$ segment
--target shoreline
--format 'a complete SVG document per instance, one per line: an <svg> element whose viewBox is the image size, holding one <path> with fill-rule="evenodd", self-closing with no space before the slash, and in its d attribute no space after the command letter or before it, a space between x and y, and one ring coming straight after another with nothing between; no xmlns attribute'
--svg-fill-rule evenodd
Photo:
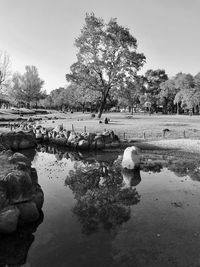
<svg viewBox="0 0 200 267"><path fill-rule="evenodd" d="M148 141L137 141L133 143L133 144L137 146L141 149L152 150L150 149L157 150L174 150L188 152L198 154L200 154L200 140L194 139L162 139L164 140Z"/></svg>

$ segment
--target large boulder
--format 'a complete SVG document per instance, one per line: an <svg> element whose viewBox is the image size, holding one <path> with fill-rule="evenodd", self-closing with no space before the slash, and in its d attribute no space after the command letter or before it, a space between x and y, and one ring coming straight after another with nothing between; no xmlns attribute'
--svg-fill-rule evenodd
<svg viewBox="0 0 200 267"><path fill-rule="evenodd" d="M82 139L84 140L80 140L78 143L78 147L82 150L88 150L89 148L89 141Z"/></svg>
<svg viewBox="0 0 200 267"><path fill-rule="evenodd" d="M122 168L133 169L139 167L140 161L140 157L138 152L138 148L134 146L130 146L132 147L128 147L124 150L122 162Z"/></svg>
<svg viewBox="0 0 200 267"><path fill-rule="evenodd" d="M5 148L15 150L25 149L34 147L37 145L36 140L36 139L33 134L21 131L19 132L15 132L1 133L0 136L0 144L4 146Z"/></svg>
<svg viewBox="0 0 200 267"><path fill-rule="evenodd" d="M31 168L31 163L25 155L18 153L12 155L10 153L2 152L0 154L0 164L2 168L0 175L0 233L11 233L16 231L18 225L23 225L28 223L36 222L39 218L42 207L44 200L44 195L42 190L38 182L37 171L33 168Z"/></svg>
<svg viewBox="0 0 200 267"><path fill-rule="evenodd" d="M11 233L15 231L16 231L18 223L18 219L20 214L20 212L18 208L14 206L9 206L4 209L0 211L0 233Z"/></svg>
<svg viewBox="0 0 200 267"><path fill-rule="evenodd" d="M13 204L14 203L18 203L26 201L28 201L31 199L32 185L32 181L30 176L27 172L18 170L13 170L13 171L7 174L2 181L4 183L7 193L7 197L9 201L9 203Z"/></svg>
<svg viewBox="0 0 200 267"><path fill-rule="evenodd" d="M21 162L25 163L25 165L30 167L31 165L31 163L29 159L24 155L20 153L16 153L18 152L14 153L12 156L8 157L10 158L8 159L10 163L15 164L19 164L17 163Z"/></svg>
<svg viewBox="0 0 200 267"><path fill-rule="evenodd" d="M7 191L5 186L3 182L0 181L0 210L2 210L9 202L7 196Z"/></svg>
<svg viewBox="0 0 200 267"><path fill-rule="evenodd" d="M33 202L25 202L17 205L17 207L19 210L20 211L19 216L19 224L22 225L28 223L34 222L38 220L39 218L39 212L37 207L35 203Z"/></svg>

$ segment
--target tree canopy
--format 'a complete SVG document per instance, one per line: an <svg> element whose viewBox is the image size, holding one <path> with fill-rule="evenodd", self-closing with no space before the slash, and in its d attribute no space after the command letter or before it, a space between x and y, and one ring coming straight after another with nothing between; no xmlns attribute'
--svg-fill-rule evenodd
<svg viewBox="0 0 200 267"><path fill-rule="evenodd" d="M10 83L11 77L11 63L9 55L6 52L0 51L0 92L5 91Z"/></svg>
<svg viewBox="0 0 200 267"><path fill-rule="evenodd" d="M151 103L151 107L152 111L156 111L156 109L158 105L159 94L161 89L160 88L160 84L168 79L168 77L164 70L159 69L155 70L149 69L151 70L147 70L144 77L144 82L146 86L146 93L145 91L146 101L147 101Z"/></svg>
<svg viewBox="0 0 200 267"><path fill-rule="evenodd" d="M100 118L108 98L113 92L113 90L118 90L129 82L134 80L136 73L143 65L145 61L145 56L141 53L136 53L137 45L137 40L131 34L128 28L118 25L117 20L112 18L107 24L101 18L97 18L94 14L86 14L85 23L81 31L81 35L75 40L75 45L78 49L77 60L71 67L71 72L66 75L66 80L77 84L85 90L98 91L101 96L101 102L99 110L99 118Z"/></svg>
<svg viewBox="0 0 200 267"><path fill-rule="evenodd" d="M44 82L39 76L37 68L34 66L25 66L25 72L22 76L20 73L14 73L12 81L13 85L11 89L10 94L16 101L25 103L29 106L31 102L37 102L41 97L42 92L41 90L44 83Z"/></svg>

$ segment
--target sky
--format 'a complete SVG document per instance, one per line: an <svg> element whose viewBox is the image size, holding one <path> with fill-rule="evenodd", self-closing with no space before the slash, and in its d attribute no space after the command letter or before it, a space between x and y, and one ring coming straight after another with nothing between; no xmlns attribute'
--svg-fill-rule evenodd
<svg viewBox="0 0 200 267"><path fill-rule="evenodd" d="M107 22L112 18L116 18L119 24L129 28L131 33L138 40L138 52L142 52L146 57L146 62L141 71L143 73L149 69L165 69L168 75L172 76L179 72L190 73L194 75L200 71L200 18L199 14L200 8L200 0L0 0L0 50L5 51L10 55L12 66L12 71L25 72L25 65L33 65L37 67L40 77L45 81L44 88L48 93L52 90L59 87L66 86L65 74L70 71L70 67L76 60L76 49L74 45L74 41L80 34L81 29L84 24L85 14L93 12L97 17L101 17Z"/></svg>

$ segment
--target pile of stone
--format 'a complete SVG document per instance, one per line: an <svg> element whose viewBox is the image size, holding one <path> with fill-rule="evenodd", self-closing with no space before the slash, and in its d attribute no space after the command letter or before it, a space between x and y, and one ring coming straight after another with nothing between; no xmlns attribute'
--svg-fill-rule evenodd
<svg viewBox="0 0 200 267"><path fill-rule="evenodd" d="M31 167L31 163L27 157L20 153L14 153L14 154L10 151L4 151L0 153L1 170L0 177L0 233L11 233L16 231L18 227L28 224L36 222L40 217L41 210L43 205L44 197L43 191L38 183L38 179L36 169Z"/></svg>
<svg viewBox="0 0 200 267"><path fill-rule="evenodd" d="M93 149L91 150L107 148L119 147L119 139L117 135L115 135L113 131L105 131L102 133L92 133L86 132L78 133L73 130L69 131L65 130L62 125L58 126L55 128L48 129L39 125L34 128L33 129L33 133L35 134L36 140L37 140L41 142L46 141L60 145L61 145L72 148L76 148L82 150L86 150Z"/></svg>

